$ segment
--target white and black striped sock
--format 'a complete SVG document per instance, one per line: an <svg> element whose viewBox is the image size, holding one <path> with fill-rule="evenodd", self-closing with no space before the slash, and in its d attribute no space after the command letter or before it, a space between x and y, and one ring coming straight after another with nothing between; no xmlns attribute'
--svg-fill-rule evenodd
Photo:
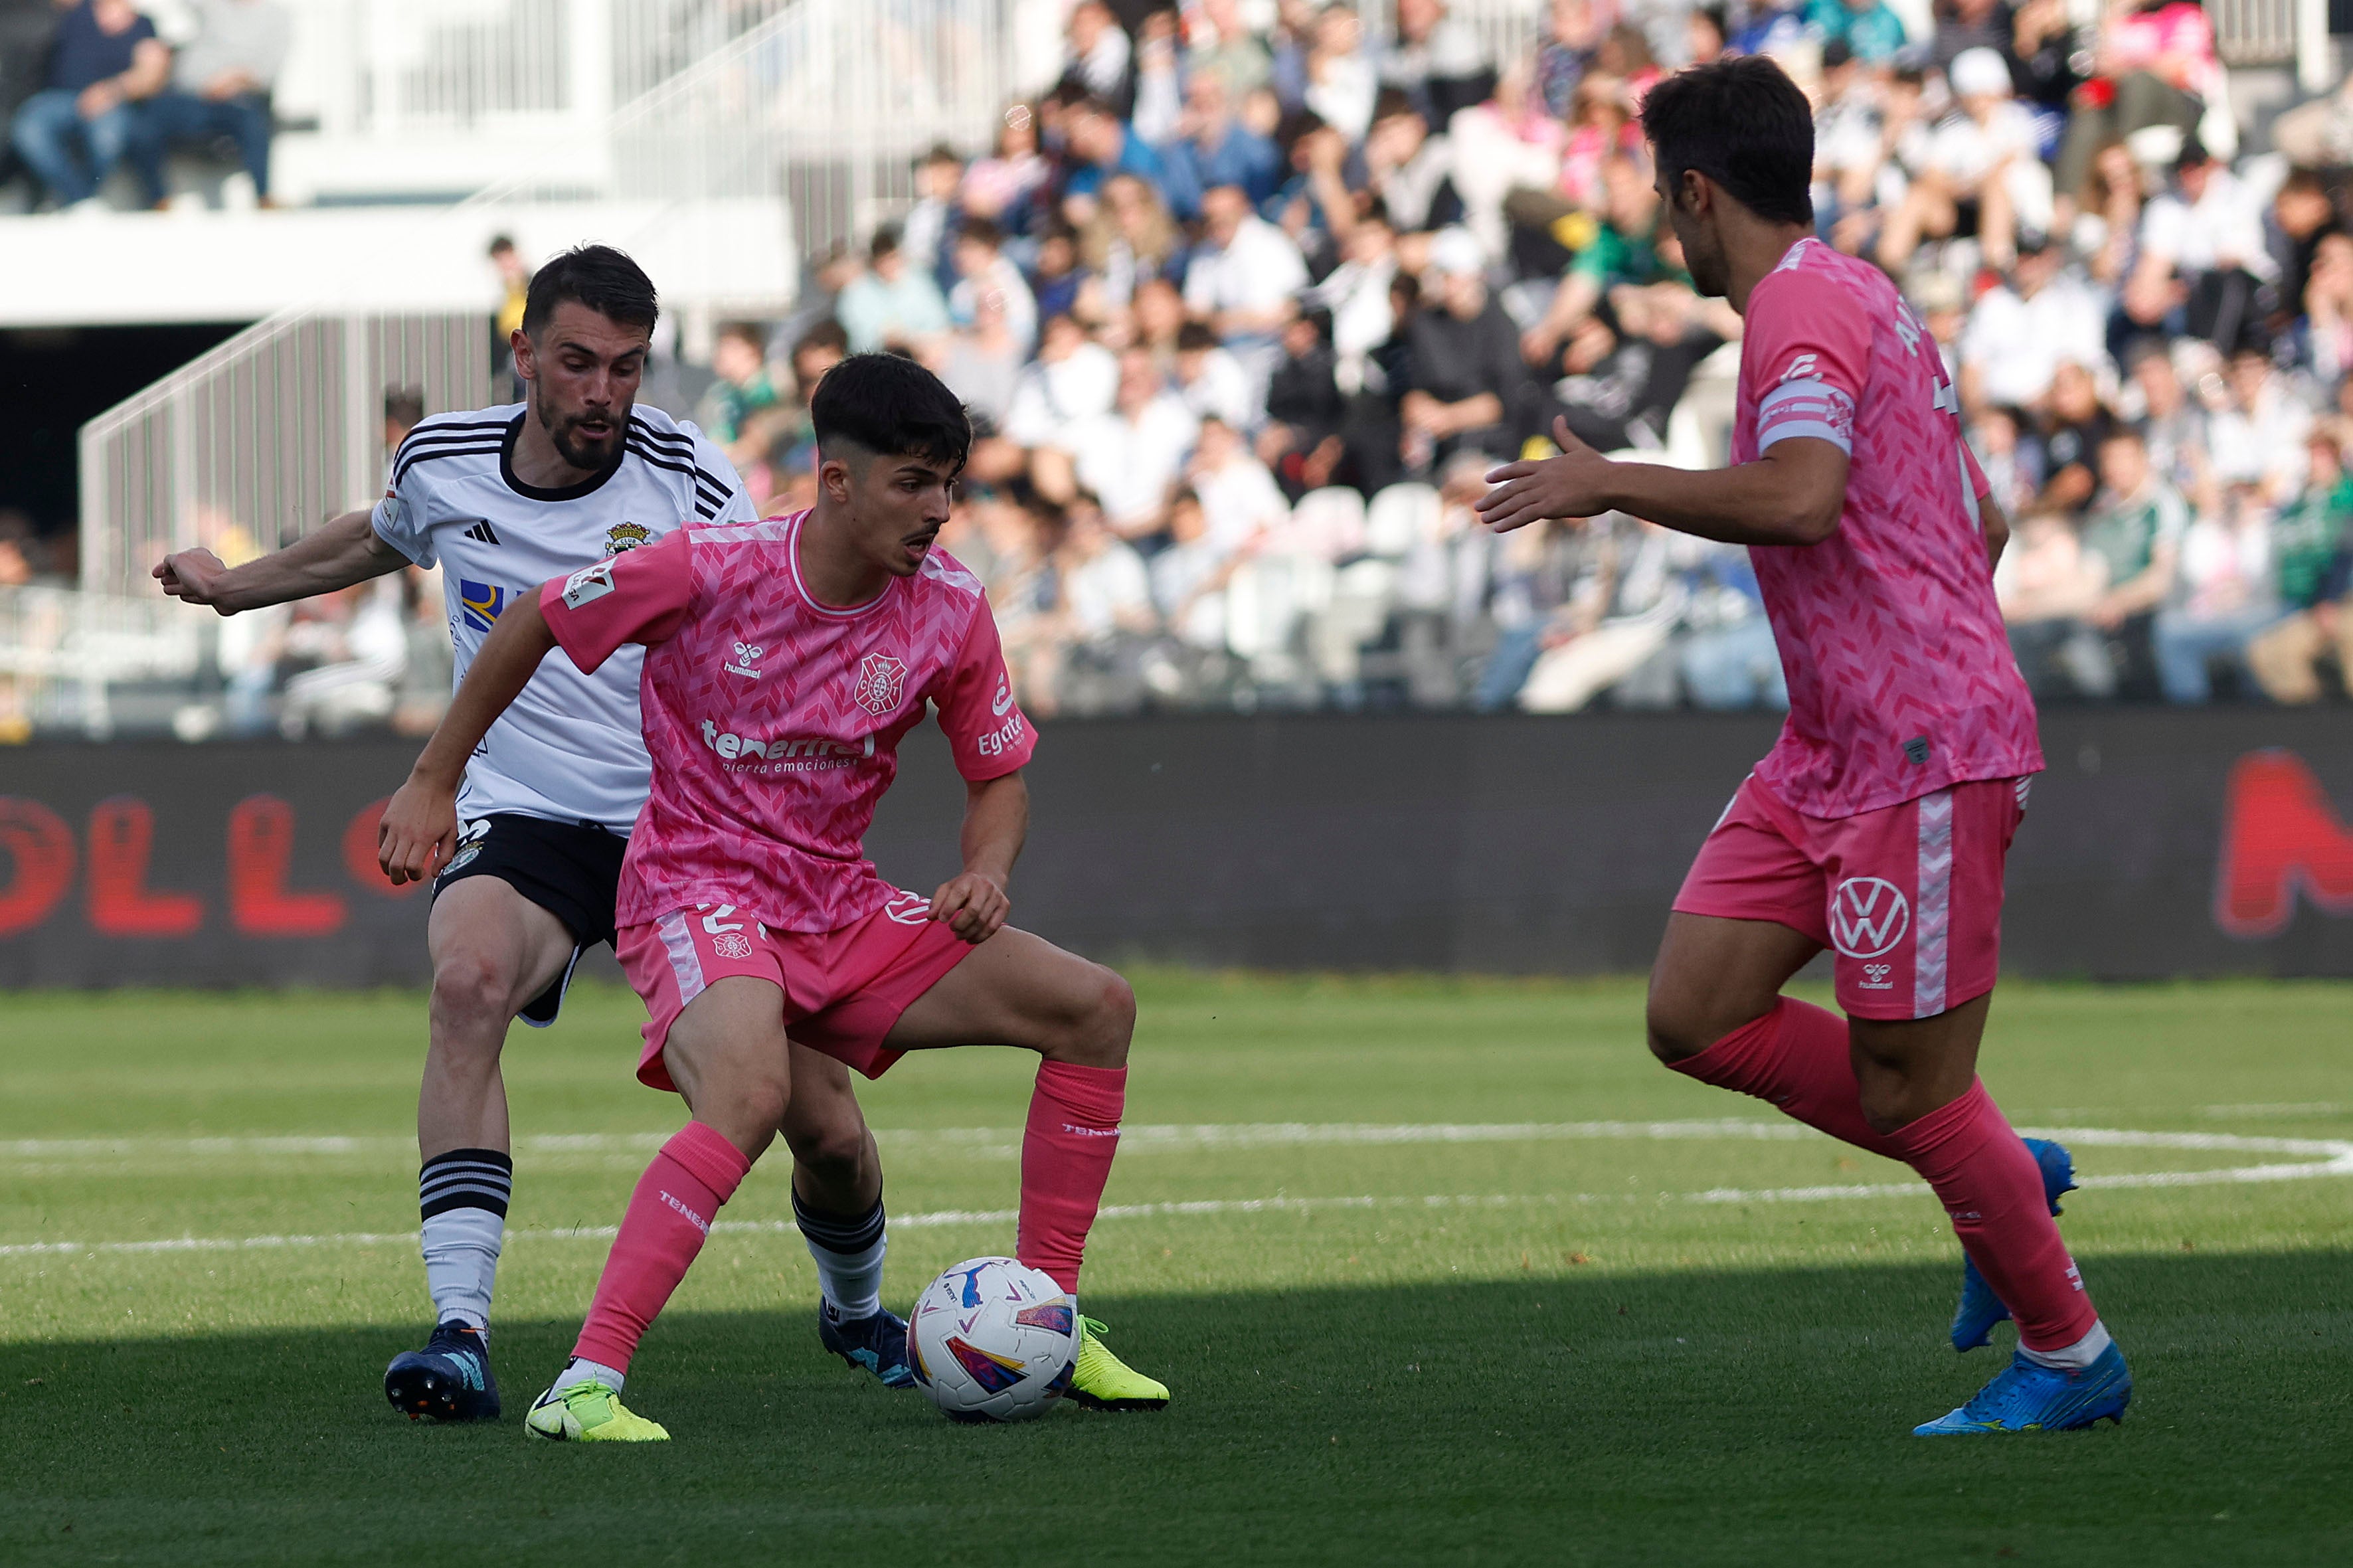
<svg viewBox="0 0 2353 1568"><path fill-rule="evenodd" d="M853 1321L870 1317L881 1310L880 1292L887 1238L885 1209L880 1195L866 1215L852 1216L825 1214L809 1208L796 1190L793 1194L794 1215L818 1269L826 1303L838 1320Z"/></svg>
<svg viewBox="0 0 2353 1568"><path fill-rule="evenodd" d="M424 1163L419 1176L421 1245L437 1323L457 1319L487 1334L489 1311L512 1185L512 1161L505 1152L489 1149L459 1149L437 1155Z"/></svg>

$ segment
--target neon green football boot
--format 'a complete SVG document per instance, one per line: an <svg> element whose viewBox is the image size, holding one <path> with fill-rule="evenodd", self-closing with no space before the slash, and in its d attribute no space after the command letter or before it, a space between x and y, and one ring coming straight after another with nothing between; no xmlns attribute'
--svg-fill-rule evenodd
<svg viewBox="0 0 2353 1568"><path fill-rule="evenodd" d="M1082 1339L1073 1367L1070 1394L1079 1405L1092 1409L1122 1411L1159 1410L1168 1405L1171 1394L1165 1384L1134 1371L1110 1352L1102 1340L1107 1330L1100 1321L1082 1316Z"/></svg>
<svg viewBox="0 0 2353 1568"><path fill-rule="evenodd" d="M667 1441L670 1436L664 1426L628 1411L614 1390L592 1379L583 1379L567 1385L549 1388L537 1401L526 1416L525 1428L532 1436L553 1441L588 1441L651 1442Z"/></svg>

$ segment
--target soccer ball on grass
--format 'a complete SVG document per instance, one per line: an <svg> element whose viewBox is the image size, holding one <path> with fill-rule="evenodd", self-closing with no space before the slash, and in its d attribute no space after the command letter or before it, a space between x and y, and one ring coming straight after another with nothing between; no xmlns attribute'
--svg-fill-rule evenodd
<svg viewBox="0 0 2353 1568"><path fill-rule="evenodd" d="M912 1369L918 1383L945 1415L963 1423L1009 1422L1033 1418L1051 1410L1069 1386L1081 1341L1076 1304L1053 1279L1010 1258L985 1257L960 1262L942 1273L916 1300L909 1331Z"/></svg>

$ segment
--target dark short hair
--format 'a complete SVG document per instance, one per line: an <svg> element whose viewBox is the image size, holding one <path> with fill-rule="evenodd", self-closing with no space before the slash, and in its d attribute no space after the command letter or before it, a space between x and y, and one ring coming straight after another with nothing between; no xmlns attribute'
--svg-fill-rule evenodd
<svg viewBox="0 0 2353 1568"><path fill-rule="evenodd" d="M1376 124L1392 119L1409 116L1420 117L1409 95L1401 88L1383 87L1377 95L1370 122Z"/></svg>
<svg viewBox="0 0 2353 1568"><path fill-rule="evenodd" d="M527 293L522 329L534 341L558 305L566 301L578 303L618 325L645 328L649 333L659 317L656 288L641 268L625 253L604 245L586 245L563 252L542 266L533 276Z"/></svg>
<svg viewBox="0 0 2353 1568"><path fill-rule="evenodd" d="M425 400L422 387L388 387L384 397L385 419L411 428L424 417Z"/></svg>
<svg viewBox="0 0 2353 1568"><path fill-rule="evenodd" d="M969 416L957 398L934 374L913 360L883 353L865 353L844 358L819 380L809 403L815 438L822 452L844 442L886 457L919 457L960 470L968 457L973 438Z"/></svg>
<svg viewBox="0 0 2353 1568"><path fill-rule="evenodd" d="M1656 83L1646 97L1640 118L1671 189L1688 169L1704 174L1745 207L1767 220L1811 225L1813 217L1810 189L1814 158L1813 115L1805 95L1770 58L1749 56L1691 67Z"/></svg>
<svg viewBox="0 0 2353 1568"><path fill-rule="evenodd" d="M1176 346L1178 352L1198 352L1217 348L1219 341L1214 330L1205 321L1198 320L1187 320L1179 326L1176 340Z"/></svg>
<svg viewBox="0 0 2353 1568"><path fill-rule="evenodd" d="M896 253L901 249L902 237L900 226L893 224L885 224L877 227L871 237L869 259L878 261L886 257Z"/></svg>
<svg viewBox="0 0 2353 1568"><path fill-rule="evenodd" d="M1001 248L1004 241L1003 230L993 221L985 217L972 216L963 220L958 228L959 238L994 249Z"/></svg>

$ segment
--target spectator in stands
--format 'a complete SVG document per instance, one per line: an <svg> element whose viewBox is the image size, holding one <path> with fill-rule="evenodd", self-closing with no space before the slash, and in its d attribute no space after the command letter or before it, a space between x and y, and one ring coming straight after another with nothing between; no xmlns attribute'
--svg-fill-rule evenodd
<svg viewBox="0 0 2353 1568"><path fill-rule="evenodd" d="M1922 239L1975 236L1987 265L2001 270L2011 265L2019 228L2047 233L2053 217L2050 174L2036 153L2036 133L2031 113L2015 100L2010 68L2002 54L1989 47L1964 50L1947 68L1955 107L1933 130L1926 165L1889 216L1876 248L1880 265L1900 275Z"/></svg>
<svg viewBox="0 0 2353 1568"><path fill-rule="evenodd" d="M1266 542L1282 531L1291 509L1267 468L1251 452L1239 428L1214 414L1200 418L1194 452L1186 475L1187 489L1203 507L1210 541L1221 552L1237 554L1262 547Z"/></svg>
<svg viewBox="0 0 2353 1568"><path fill-rule="evenodd" d="M1544 113L1535 89L1535 67L1525 57L1505 65L1488 100L1458 111L1448 123L1448 136L1454 153L1451 176L1465 210L1463 221L1479 238L1489 258L1503 259L1511 242L1504 214L1514 192L1548 190L1557 182L1562 128L1558 121Z"/></svg>
<svg viewBox="0 0 2353 1568"><path fill-rule="evenodd" d="M1605 300L1611 288L1622 284L1648 285L1668 275L1659 252L1658 197L1646 166L1631 157L1617 157L1607 163L1602 173L1608 204L1599 222L1579 214L1577 247L1542 318L1521 336L1521 349L1528 363L1549 374L1557 373L1560 348Z"/></svg>
<svg viewBox="0 0 2353 1568"><path fill-rule="evenodd" d="M1147 351L1132 348L1121 356L1113 407L1107 413L1072 423L1056 441L1070 458L1077 482L1098 499L1103 517L1123 540L1150 550L1157 547L1166 527L1166 510L1197 436L1198 421L1168 387Z"/></svg>
<svg viewBox="0 0 2353 1568"><path fill-rule="evenodd" d="M2101 24L2094 58L2094 76L2076 94L2071 119L2055 165L2058 188L2071 192L2081 184L2094 153L2107 143L2130 141L2143 132L2167 126L2186 143L2200 127L2208 100L2221 79L2211 27L2196 0L2132 0L2110 8Z"/></svg>
<svg viewBox="0 0 2353 1568"><path fill-rule="evenodd" d="M765 359L764 332L753 322L725 322L715 335L711 367L716 377L698 405L696 417L706 437L725 448L739 469L765 458L765 444L744 440L751 417L777 402L777 393L770 378Z"/></svg>
<svg viewBox="0 0 2353 1568"><path fill-rule="evenodd" d="M1685 595L1681 617L1685 631L1677 654L1678 673L1692 704L1704 710L1788 709L1788 701L1785 675L1752 563L1746 550L1678 535L1672 543L1683 558L1676 564Z"/></svg>
<svg viewBox="0 0 2353 1568"><path fill-rule="evenodd" d="M1002 234L990 220L970 217L962 224L955 241L955 264L958 280L946 300L949 317L958 324L967 324L975 319L978 296L984 289L995 289L1003 294L1008 328L1027 354L1034 348L1038 336L1038 307L1034 297L1018 265L1003 254Z"/></svg>
<svg viewBox="0 0 2353 1568"><path fill-rule="evenodd" d="M1240 116L1225 75L1207 68L1198 71L1188 85L1186 110L1178 123L1178 139L1166 151L1173 180L1197 194L1215 186L1231 184L1243 188L1254 205L1271 197L1281 182L1281 156L1271 139L1254 131ZM1181 182L1174 179L1174 167L1181 163L1185 166Z"/></svg>
<svg viewBox="0 0 2353 1568"><path fill-rule="evenodd" d="M1121 174L1138 176L1159 190L1170 187L1169 163L1157 149L1145 141L1104 100L1087 99L1072 108L1068 120L1068 167L1062 187L1062 212L1072 225L1083 225L1092 214L1105 182ZM1187 189L1186 205L1189 208L1194 195Z"/></svg>
<svg viewBox="0 0 2353 1568"><path fill-rule="evenodd" d="M1080 713L1133 711L1141 705L1145 689L1142 660L1160 623L1144 559L1113 528L1092 497L1082 491L1068 510L1064 540L1055 557L1068 635L1060 678L1063 708Z"/></svg>
<svg viewBox="0 0 2353 1568"><path fill-rule="evenodd" d="M2050 393L2044 402L2042 439L2045 481L2040 503L2076 513L2093 500L2105 474L2102 449L2118 423L2101 397L2094 369L2081 361L2062 361L2053 371Z"/></svg>
<svg viewBox="0 0 2353 1568"><path fill-rule="evenodd" d="M965 166L952 147L937 142L916 160L913 169L917 198L898 226L899 245L910 267L926 277L942 293L953 286L952 251L966 177ZM999 213L965 205L963 213L1006 224Z"/></svg>
<svg viewBox="0 0 2353 1568"><path fill-rule="evenodd" d="M2146 340L2129 357L2132 374L2129 391L2137 408L2136 419L2157 472L2184 494L2201 493L2207 482L2209 467L2206 451L2207 412L2189 398L2173 353L2159 339Z"/></svg>
<svg viewBox="0 0 2353 1568"><path fill-rule="evenodd" d="M2172 591L2154 622L2154 647L2162 689L2167 700L2179 704L2203 704L2211 699L2213 668L2219 664L2243 672L2249 641L2281 618L2271 558L2272 512L2256 486L2235 483L2227 488L2221 510L2196 516L2182 534Z"/></svg>
<svg viewBox="0 0 2353 1568"><path fill-rule="evenodd" d="M1115 114L1124 119L1134 104L1133 43L1110 7L1100 0L1082 0L1071 10L1066 26L1067 54L1062 83L1108 104Z"/></svg>
<svg viewBox="0 0 2353 1568"><path fill-rule="evenodd" d="M502 349L515 331L520 330L526 307L529 285L533 272L509 235L496 235L487 247L486 255L496 273L501 299L493 323L499 342Z"/></svg>
<svg viewBox="0 0 2353 1568"><path fill-rule="evenodd" d="M2353 237L2338 232L2321 235L2314 247L2313 261L2302 290L2300 316L2292 325L2300 362L2323 383L2335 384L2353 371Z"/></svg>
<svg viewBox="0 0 2353 1568"><path fill-rule="evenodd" d="M1432 298L1408 325L1409 380L1399 403L1400 458L1406 472L1422 476L1458 449L1514 456L1531 420L1534 391L1520 355L1517 333L1484 283L1484 258L1469 232L1457 226L1439 234L1430 247L1429 277Z"/></svg>
<svg viewBox="0 0 2353 1568"><path fill-rule="evenodd" d="M887 348L914 348L946 331L951 324L948 307L928 270L912 261L902 244L902 230L888 224L878 229L871 241L866 269L841 289L834 312L847 332L850 353L859 353Z"/></svg>
<svg viewBox="0 0 2353 1568"><path fill-rule="evenodd" d="M13 144L60 207L72 208L92 201L116 165L136 152L142 132L141 104L164 88L171 74L171 53L157 37L153 25L127 0L79 0L61 18L52 42L46 85L19 106L12 124Z"/></svg>
<svg viewBox="0 0 2353 1568"><path fill-rule="evenodd" d="M2095 364L2105 359L2103 313L2099 298L2068 268L2064 248L2041 234L2024 235L2008 279L1982 295L1969 314L1960 344L1960 387L1965 405L1974 410L1990 404L2030 407L2045 400L2060 363Z"/></svg>
<svg viewBox="0 0 2353 1568"><path fill-rule="evenodd" d="M2353 697L2353 479L2346 473L2342 450L2333 433L2321 432L2307 441L2309 467L2303 492L2274 521L2272 544L2277 595L2284 617L2249 642L2246 663L2265 695L2278 703L2300 705L2317 701L2324 695L2320 666L2333 652L2341 690Z"/></svg>
<svg viewBox="0 0 2353 1568"><path fill-rule="evenodd" d="M1031 235L1036 197L1051 178L1051 166L1039 151L1035 112L1028 103L1015 103L1004 111L991 154L974 161L964 172L953 205L942 203L941 264L947 267L945 218L956 207L966 216L989 219L1008 235Z"/></svg>
<svg viewBox="0 0 2353 1568"><path fill-rule="evenodd" d="M1353 144L1361 142L1370 124L1378 82L1374 64L1364 49L1362 22L1353 6L1335 3L1324 5L1315 16L1302 104Z"/></svg>
<svg viewBox="0 0 2353 1568"><path fill-rule="evenodd" d="M2111 427L2096 448L2102 497L2083 530L2082 545L2100 564L2102 592L2084 618L2109 640L2109 652L2119 680L2126 671L2146 668L2152 657L2148 641L2155 612L2172 596L2181 542L2189 523L2189 510L2181 494L2153 469L2142 437L2127 426Z"/></svg>
<svg viewBox="0 0 2353 1568"><path fill-rule="evenodd" d="M978 437L985 439L1003 432L1023 373L1023 352L1008 325L1006 301L1001 290L984 288L976 298L974 321L935 342L926 358L932 369L965 405Z"/></svg>
<svg viewBox="0 0 2353 1568"><path fill-rule="evenodd" d="M1176 140L1184 105L1178 42L1179 21L1176 10L1159 7L1145 15L1134 41L1135 99L1128 119L1134 134L1157 149Z"/></svg>
<svg viewBox="0 0 2353 1568"><path fill-rule="evenodd" d="M2259 285L2275 276L2276 267L2264 242L2260 205L2234 174L2194 140L2176 160L2172 187L2151 199L2144 211L2138 258L2122 297L2123 312L2136 327L2188 333L2209 341L2227 353L2261 323L2256 297Z"/></svg>
<svg viewBox="0 0 2353 1568"><path fill-rule="evenodd" d="M1136 175L1120 173L1103 184L1100 203L1080 229L1079 259L1100 289L1095 309L1113 313L1126 311L1140 284L1181 272L1181 235L1155 186Z"/></svg>
<svg viewBox="0 0 2353 1568"><path fill-rule="evenodd" d="M1117 357L1092 339L1083 326L1069 314L1058 314L1046 321L1037 358L1025 367L1008 410L1004 435L1021 447L1069 445L1066 432L1077 424L1107 413L1113 405L1121 375Z"/></svg>
<svg viewBox="0 0 2353 1568"><path fill-rule="evenodd" d="M1363 152L1368 190L1379 203L1387 222L1399 232L1428 232L1461 223L1465 209L1452 181L1453 156L1451 142L1443 133L1432 134L1426 120L1403 89L1386 88L1377 101L1372 126Z"/></svg>
<svg viewBox="0 0 2353 1568"><path fill-rule="evenodd" d="M1328 483L1344 458L1349 403L1337 381L1340 364L1331 342L1332 318L1327 310L1309 309L1294 315L1283 324L1278 359L1269 383L1266 399L1267 422L1260 431L1256 451L1292 498Z"/></svg>
<svg viewBox="0 0 2353 1568"><path fill-rule="evenodd" d="M1377 73L1382 86L1402 91L1432 134L1443 132L1454 113L1481 100L1492 70L1474 31L1449 16L1445 0L1398 0L1394 9L1395 31L1379 60Z"/></svg>
<svg viewBox="0 0 2353 1568"><path fill-rule="evenodd" d="M1907 41L1903 20L1882 0L1810 0L1806 12L1808 23L1827 47L1832 44L1843 45L1854 59L1875 65L1892 59Z"/></svg>
<svg viewBox="0 0 2353 1568"><path fill-rule="evenodd" d="M2116 670L2105 641L2089 619L2106 585L2106 561L2086 550L2076 528L2063 511L2038 509L2021 514L1994 577L1998 598L2021 675L2039 700L2062 697L2106 698L2116 689Z"/></svg>
<svg viewBox="0 0 2353 1568"><path fill-rule="evenodd" d="M1220 545L1209 528L1208 510L1201 497L1189 488L1179 489L1172 500L1169 514L1169 543L1147 563L1152 599L1162 625L1181 647L1197 655L1219 651L1227 643L1226 589L1240 558Z"/></svg>
<svg viewBox="0 0 2353 1568"><path fill-rule="evenodd" d="M1238 104L1250 94L1270 85L1272 76L1272 57L1264 41L1251 30L1242 17L1240 0L1203 0L1197 11L1190 11L1189 61L1194 81L1208 78L1219 81L1226 102Z"/></svg>
<svg viewBox="0 0 2353 1568"><path fill-rule="evenodd" d="M291 42L291 16L278 0L191 0L198 32L177 54L169 84L142 103L137 162L151 203L165 200L163 159L175 146L227 139L235 142L242 166L261 205L271 206L269 163L272 127L271 92Z"/></svg>
<svg viewBox="0 0 2353 1568"><path fill-rule="evenodd" d="M1258 401L1249 374L1204 322L1187 321L1179 327L1172 365L1175 394L1195 418L1217 418L1237 430L1253 429L1260 421Z"/></svg>
<svg viewBox="0 0 2353 1568"><path fill-rule="evenodd" d="M2250 345L2232 354L2228 364L2226 402L2206 422L2206 454L2213 474L2221 483L2253 486L2267 505L2284 502L2301 489L2307 470L2305 444L2314 424L2313 415L2262 349Z"/></svg>
<svg viewBox="0 0 2353 1568"><path fill-rule="evenodd" d="M1592 63L1602 37L1603 26L1590 0L1551 0L1547 12L1546 33L1535 47L1534 89L1545 110L1556 119L1566 120L1570 110L1576 90Z"/></svg>
<svg viewBox="0 0 2353 1568"><path fill-rule="evenodd" d="M1310 282L1298 245L1283 230L1254 215L1245 191L1230 184L1212 188L1204 194L1203 236L1187 266L1184 294L1188 310L1206 320L1258 381L1270 374L1277 354L1276 335L1292 313L1293 297Z"/></svg>

